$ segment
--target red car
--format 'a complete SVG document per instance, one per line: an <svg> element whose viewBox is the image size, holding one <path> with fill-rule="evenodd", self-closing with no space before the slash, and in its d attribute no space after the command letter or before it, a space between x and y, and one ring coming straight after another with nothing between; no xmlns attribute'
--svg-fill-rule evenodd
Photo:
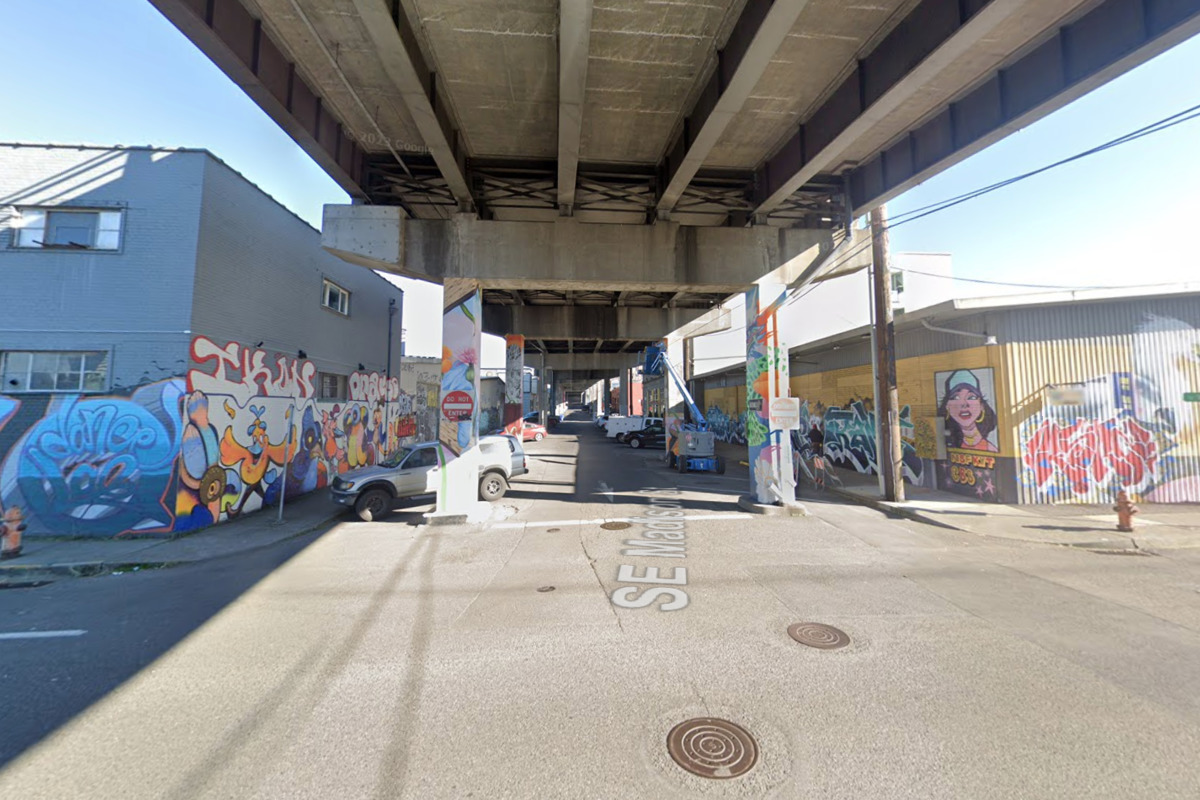
<svg viewBox="0 0 1200 800"><path fill-rule="evenodd" d="M543 426L539 424L527 421L518 420L505 428L504 433L515 436L519 436L523 441L541 441L547 436L547 429Z"/></svg>
<svg viewBox="0 0 1200 800"><path fill-rule="evenodd" d="M541 441L547 436L547 429L543 426L539 424L526 422L521 432L522 441Z"/></svg>

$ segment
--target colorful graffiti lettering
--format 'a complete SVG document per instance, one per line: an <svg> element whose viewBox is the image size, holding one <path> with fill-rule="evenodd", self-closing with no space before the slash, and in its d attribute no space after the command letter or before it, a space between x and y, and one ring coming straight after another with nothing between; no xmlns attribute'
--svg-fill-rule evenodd
<svg viewBox="0 0 1200 800"><path fill-rule="evenodd" d="M746 412L741 412L734 416L727 414L718 405L711 405L705 415L710 428L721 441L738 444L746 444Z"/></svg>
<svg viewBox="0 0 1200 800"><path fill-rule="evenodd" d="M127 397L53 396L40 416L9 449L0 470L0 507L18 506L25 510L29 534L85 536L171 531L173 516L165 499L170 493L180 441L180 404L184 382L175 379L142 386ZM9 417L16 407L10 399Z"/></svg>
<svg viewBox="0 0 1200 800"><path fill-rule="evenodd" d="M315 397L313 383L317 368L312 362L296 360L280 354L274 354L275 370L267 366L268 355L266 351L232 342L222 347L206 337L198 336L193 339L191 350L193 360L201 365L213 361L216 367L211 374L201 370L190 370L188 379L190 388L208 393L234 393L251 396L284 397L303 400Z"/></svg>
<svg viewBox="0 0 1200 800"><path fill-rule="evenodd" d="M852 468L862 474L878 474L875 415L867 409L864 401L855 401L846 408L828 407L823 414L825 455L834 465ZM912 441L914 430L909 406L904 406L900 413L900 424L902 440L903 477L914 483L919 483L923 472L922 461L918 456Z"/></svg>
<svg viewBox="0 0 1200 800"><path fill-rule="evenodd" d="M1094 486L1113 491L1123 489L1132 492L1140 492L1149 486L1155 478L1160 455L1154 434L1131 417L1116 417L1105 420L1078 420L1069 426L1052 419L1044 419L1028 439L1023 449L1022 461L1037 489L1048 497L1069 493L1078 496L1087 495Z"/></svg>
<svg viewBox="0 0 1200 800"><path fill-rule="evenodd" d="M372 404L383 402L394 402L401 396L400 382L398 378L389 378L385 375L377 372L355 372L350 375L348 382L349 396L350 401Z"/></svg>

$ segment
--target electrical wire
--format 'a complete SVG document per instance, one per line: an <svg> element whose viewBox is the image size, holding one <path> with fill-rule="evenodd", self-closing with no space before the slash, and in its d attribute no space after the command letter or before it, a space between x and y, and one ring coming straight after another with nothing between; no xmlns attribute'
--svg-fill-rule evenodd
<svg viewBox="0 0 1200 800"><path fill-rule="evenodd" d="M981 188L897 215L886 224L878 234L872 232L862 244L836 258L825 271L833 272L837 266L851 259L873 244L875 236L900 226L923 218L1067 164L1162 131L1183 123L1200 118L1200 103L1131 132L1089 149L1036 169ZM1037 289L1078 290L1112 288L1130 288L1127 286L1077 286L1035 284L954 277L921 272L916 270L903 270L912 273L972 283ZM821 282L813 282L810 286L795 288L793 296L788 298L781 307L785 307L805 297L818 287Z"/></svg>

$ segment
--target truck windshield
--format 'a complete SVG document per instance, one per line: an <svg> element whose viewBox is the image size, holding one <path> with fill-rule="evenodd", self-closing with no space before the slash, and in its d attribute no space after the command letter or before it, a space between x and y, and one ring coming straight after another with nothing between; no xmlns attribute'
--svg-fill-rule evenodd
<svg viewBox="0 0 1200 800"><path fill-rule="evenodd" d="M412 452L412 448L402 447L378 463L382 466L392 468L398 467L408 455Z"/></svg>

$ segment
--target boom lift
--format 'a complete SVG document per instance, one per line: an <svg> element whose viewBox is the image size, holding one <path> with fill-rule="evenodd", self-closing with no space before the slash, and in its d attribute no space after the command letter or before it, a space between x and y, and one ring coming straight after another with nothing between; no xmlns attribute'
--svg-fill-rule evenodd
<svg viewBox="0 0 1200 800"><path fill-rule="evenodd" d="M664 349L653 363L656 371L664 368L684 397L694 422L685 424L672 436L668 430L668 466L677 469L682 473L690 471L706 471L724 474L726 465L724 458L715 454L715 434L709 430L707 421L688 390L684 381L668 358Z"/></svg>

